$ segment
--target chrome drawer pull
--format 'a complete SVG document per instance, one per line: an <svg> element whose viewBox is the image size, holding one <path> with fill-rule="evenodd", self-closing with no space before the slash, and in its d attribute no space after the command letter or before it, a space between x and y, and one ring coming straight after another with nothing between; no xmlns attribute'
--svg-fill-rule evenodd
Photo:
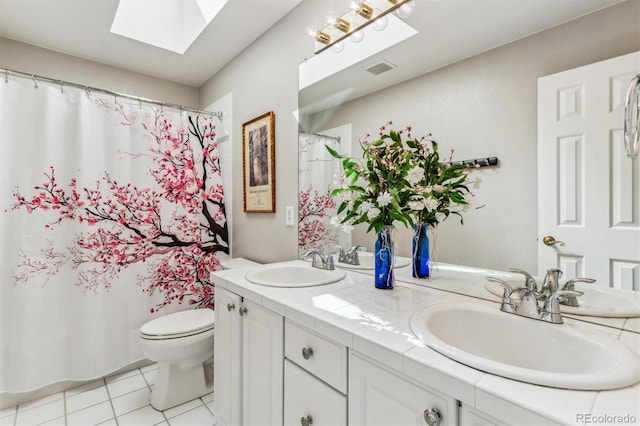
<svg viewBox="0 0 640 426"><path fill-rule="evenodd" d="M227 307L228 311L230 311L234 309L235 309L235 304L229 303L228 302Z"/></svg>
<svg viewBox="0 0 640 426"><path fill-rule="evenodd" d="M304 426L308 426L313 424L313 420L310 414L305 417L301 417L301 425Z"/></svg>
<svg viewBox="0 0 640 426"><path fill-rule="evenodd" d="M429 408L431 409L426 409L423 414L424 414L424 418L428 426L439 426L442 419L442 415L439 409L435 408Z"/></svg>
<svg viewBox="0 0 640 426"><path fill-rule="evenodd" d="M245 307L241 307L239 310L239 314L242 316L246 314L247 314L247 308Z"/></svg>
<svg viewBox="0 0 640 426"><path fill-rule="evenodd" d="M302 349L302 355L304 359L308 360L313 354L314 353L312 348L310 347L306 347Z"/></svg>

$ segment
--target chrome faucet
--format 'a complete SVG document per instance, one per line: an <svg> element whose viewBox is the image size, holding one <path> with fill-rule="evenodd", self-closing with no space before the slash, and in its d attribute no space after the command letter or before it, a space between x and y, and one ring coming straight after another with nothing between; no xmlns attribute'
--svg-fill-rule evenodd
<svg viewBox="0 0 640 426"><path fill-rule="evenodd" d="M561 288L559 288L559 279L563 272L558 269L549 269L541 290L537 291L537 283L534 277L527 272L510 267L511 272L518 273L525 276L525 284L521 287L513 288L506 282L496 277L487 276L487 280L501 285L504 289L500 308L503 312L515 314L556 324L562 324L563 320L559 305L562 301L573 299L577 302L577 298L585 293L574 290L574 283L583 280L587 282L594 282L589 279L575 279L568 282ZM542 301L544 306L540 307L538 301Z"/></svg>
<svg viewBox="0 0 640 426"><path fill-rule="evenodd" d="M563 274L561 270L556 268L548 269L544 279L542 287L541 292L538 297L539 300L546 300L554 293L559 290L559 280Z"/></svg>
<svg viewBox="0 0 640 426"><path fill-rule="evenodd" d="M360 265L360 263L358 255L358 251L364 247L359 245L355 245L347 250L345 250L339 247L339 256L338 261L342 263L353 265Z"/></svg>
<svg viewBox="0 0 640 426"><path fill-rule="evenodd" d="M333 258L333 254L338 252L332 252L326 255L324 255L317 250L311 249L302 254L302 259L312 258L312 267L328 270L334 270L335 268Z"/></svg>
<svg viewBox="0 0 640 426"><path fill-rule="evenodd" d="M561 290L564 291L566 290L573 291L575 290L574 286L576 282L581 282L588 283L592 284L596 282L596 280L591 278L576 278L569 280L562 286ZM560 298L559 303L567 306L578 307L579 305L577 298L574 296L567 295Z"/></svg>

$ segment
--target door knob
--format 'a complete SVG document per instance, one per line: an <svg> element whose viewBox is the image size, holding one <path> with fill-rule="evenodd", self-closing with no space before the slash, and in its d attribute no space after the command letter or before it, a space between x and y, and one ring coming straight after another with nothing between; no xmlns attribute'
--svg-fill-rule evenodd
<svg viewBox="0 0 640 426"><path fill-rule="evenodd" d="M561 246L565 246L565 244L563 241L559 241L554 238L553 236L548 235L543 238L543 243L548 246L553 246L556 244L560 245Z"/></svg>

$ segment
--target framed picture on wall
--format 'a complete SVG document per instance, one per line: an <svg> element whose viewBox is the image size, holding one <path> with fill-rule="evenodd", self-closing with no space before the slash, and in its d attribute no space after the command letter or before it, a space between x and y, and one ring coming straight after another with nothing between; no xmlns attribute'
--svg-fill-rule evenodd
<svg viewBox="0 0 640 426"><path fill-rule="evenodd" d="M272 110L243 124L242 136L243 146L243 179L244 211L252 213L266 213L275 212L275 118Z"/></svg>

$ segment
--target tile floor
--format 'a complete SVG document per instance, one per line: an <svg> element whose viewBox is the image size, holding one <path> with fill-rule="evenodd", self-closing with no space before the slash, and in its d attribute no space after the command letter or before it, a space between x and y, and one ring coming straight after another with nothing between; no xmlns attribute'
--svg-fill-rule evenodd
<svg viewBox="0 0 640 426"><path fill-rule="evenodd" d="M149 405L149 394L155 382L156 365L154 364L143 368L105 378L62 392L57 393L37 400L0 410L0 426L33 426L37 425L56 426L87 426L91 425L112 426L150 426L154 425L187 426L211 426L217 423L213 411L213 393L161 412L154 409Z"/></svg>

